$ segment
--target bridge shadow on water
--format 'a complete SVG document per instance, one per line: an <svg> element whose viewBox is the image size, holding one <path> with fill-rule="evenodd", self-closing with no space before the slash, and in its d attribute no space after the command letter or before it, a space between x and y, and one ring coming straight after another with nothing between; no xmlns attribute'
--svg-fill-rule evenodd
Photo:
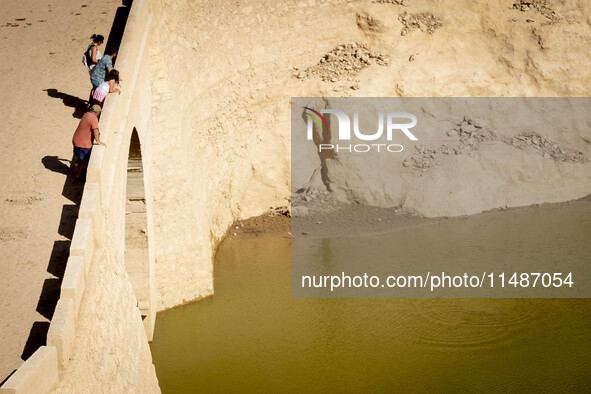
<svg viewBox="0 0 591 394"><path fill-rule="evenodd" d="M61 216L57 231L62 238L55 240L46 271L54 277L44 280L36 311L45 319L34 322L32 326L21 356L21 360L26 360L41 346L46 345L47 335L49 328L60 294L60 289L69 255L69 251L79 210L84 184L76 182L71 168L72 160L64 159L57 156L45 156L40 160L46 169L67 176L61 194L68 199L71 203L63 205ZM122 5L117 9L107 42L107 47L112 46L119 48L131 6L133 0L123 0ZM80 119L87 109L87 102L75 96L60 92L56 89L45 89L48 95L62 100L66 106L74 108L73 116ZM6 381L14 372L5 378L2 383Z"/></svg>

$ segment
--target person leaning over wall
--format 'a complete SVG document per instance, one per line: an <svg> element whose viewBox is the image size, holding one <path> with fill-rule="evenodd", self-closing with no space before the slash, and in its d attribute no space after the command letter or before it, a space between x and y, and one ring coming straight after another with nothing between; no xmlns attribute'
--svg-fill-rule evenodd
<svg viewBox="0 0 591 394"><path fill-rule="evenodd" d="M92 103L92 98L95 90L100 84L104 82L106 75L113 69L113 65L112 60L117 54L117 49L113 47L109 47L104 56L99 60L97 64L94 68L91 75L90 79L93 87L90 94L89 103Z"/></svg>
<svg viewBox="0 0 591 394"><path fill-rule="evenodd" d="M72 140L74 156L73 167L76 179L79 182L83 181L82 176L84 171L87 167L93 145L93 139L100 145L105 146L107 145L100 141L100 133L98 127L98 117L101 111L101 107L98 105L93 105L89 111L85 113L80 121L78 126L74 133Z"/></svg>
<svg viewBox="0 0 591 394"><path fill-rule="evenodd" d="M93 103L98 105L102 108L106 97L108 93L112 93L116 92L121 93L121 88L120 83L122 80L119 75L119 71L113 68L107 75L104 82L99 85L95 90L93 96Z"/></svg>

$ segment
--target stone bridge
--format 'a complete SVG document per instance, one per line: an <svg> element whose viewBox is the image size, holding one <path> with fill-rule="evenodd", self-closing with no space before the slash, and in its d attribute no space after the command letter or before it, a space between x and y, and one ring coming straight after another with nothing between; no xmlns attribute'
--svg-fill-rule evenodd
<svg viewBox="0 0 591 394"><path fill-rule="evenodd" d="M165 54L168 47L183 32L173 32L164 16L156 24L153 15L165 15L166 1L135 0L132 4L115 65L123 79L121 95L108 95L99 123L101 138L107 146L94 146L58 303L48 331L46 345L39 348L0 388L1 393L85 392L94 387L106 392L160 392L148 343L152 339L157 311L213 294L213 256L218 243L231 223L238 218L260 214L273 205L285 205L288 191L288 156L284 145L280 152L285 158L280 165L283 169L270 177L256 171L260 166L236 141L227 125L220 125L217 116L200 118L199 110L216 112L216 105L232 112L238 104L213 103L206 98L196 111L198 91L193 91L193 98L178 97L170 85L171 63L182 61L173 53ZM198 75L185 73L176 77L188 79L189 86ZM211 77L223 80L228 74L221 73ZM201 94L210 95L204 84Z"/></svg>

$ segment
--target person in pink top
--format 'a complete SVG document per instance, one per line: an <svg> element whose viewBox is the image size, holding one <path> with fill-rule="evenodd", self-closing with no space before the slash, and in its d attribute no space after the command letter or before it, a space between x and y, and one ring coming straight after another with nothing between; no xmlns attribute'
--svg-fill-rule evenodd
<svg viewBox="0 0 591 394"><path fill-rule="evenodd" d="M118 70L112 69L107 75L104 82L95 89L93 96L93 103L98 105L102 108L106 97L108 93L112 93L116 92L121 93L120 83L122 80L120 79Z"/></svg>
<svg viewBox="0 0 591 394"><path fill-rule="evenodd" d="M74 156L73 168L75 173L76 180L81 182L81 176L88 163L93 145L93 138L99 145L106 146L103 142L100 141L100 135L98 127L98 116L101 111L101 107L98 105L93 105L89 111L84 114L73 136L72 140Z"/></svg>

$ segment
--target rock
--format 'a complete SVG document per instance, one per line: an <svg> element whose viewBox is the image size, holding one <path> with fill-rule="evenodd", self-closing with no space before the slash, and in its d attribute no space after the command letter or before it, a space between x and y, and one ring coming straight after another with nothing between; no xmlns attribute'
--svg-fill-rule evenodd
<svg viewBox="0 0 591 394"><path fill-rule="evenodd" d="M344 45L340 45L328 53L323 56L315 66L310 67L305 70L305 77L319 76L323 81L337 82L333 78L339 80L350 80L349 78L356 76L359 71L375 63L382 66L387 65L389 61L388 57L380 53L373 52L362 44L354 43ZM294 73L294 77L298 77L298 74Z"/></svg>
<svg viewBox="0 0 591 394"><path fill-rule="evenodd" d="M402 0L400 4L403 6L408 7L410 4L409 0Z"/></svg>
<svg viewBox="0 0 591 394"><path fill-rule="evenodd" d="M307 216L308 214L308 210L306 207L302 206L292 206L291 212L291 216L294 217L300 217Z"/></svg>

